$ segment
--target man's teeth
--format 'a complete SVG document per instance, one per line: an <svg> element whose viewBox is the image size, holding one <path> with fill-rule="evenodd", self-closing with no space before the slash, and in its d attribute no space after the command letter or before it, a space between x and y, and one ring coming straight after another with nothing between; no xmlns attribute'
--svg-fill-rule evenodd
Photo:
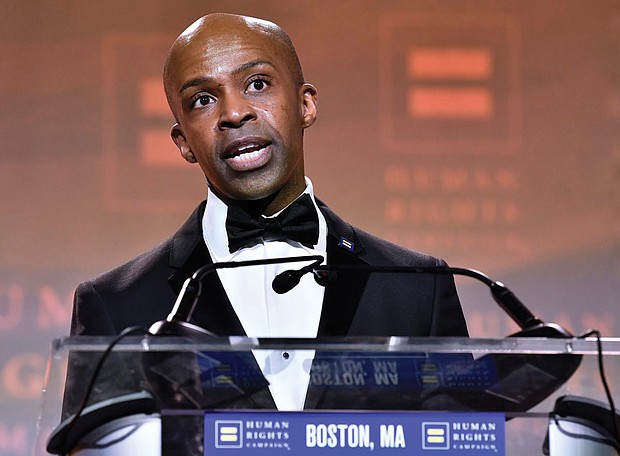
<svg viewBox="0 0 620 456"><path fill-rule="evenodd" d="M238 161L250 161L256 158L261 154L265 147L260 147L259 149L246 152L243 151L247 150L252 149L258 146L245 146L239 149L240 155L236 155L230 158L231 160Z"/></svg>
<svg viewBox="0 0 620 456"><path fill-rule="evenodd" d="M260 146L252 144L248 145L241 146L238 150L238 151L242 153L246 150L251 149L261 148L260 147Z"/></svg>

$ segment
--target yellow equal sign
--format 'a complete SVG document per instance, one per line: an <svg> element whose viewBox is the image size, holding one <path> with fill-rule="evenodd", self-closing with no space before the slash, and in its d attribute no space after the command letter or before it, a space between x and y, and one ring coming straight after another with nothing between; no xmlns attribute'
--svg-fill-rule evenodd
<svg viewBox="0 0 620 456"><path fill-rule="evenodd" d="M494 114L494 96L487 85L493 74L493 61L491 52L487 49L469 48L449 48L445 49L427 48L415 48L409 51L407 62L407 74L416 82L408 91L408 106L410 115L415 118L440 119L488 119Z"/></svg>
<svg viewBox="0 0 620 456"><path fill-rule="evenodd" d="M422 383L426 385L431 384L439 384L439 377L436 375L423 375L422 378Z"/></svg>
<svg viewBox="0 0 620 456"><path fill-rule="evenodd" d="M221 427L220 430L220 440L223 442L237 442L239 437L238 434L238 429L235 427Z"/></svg>
<svg viewBox="0 0 620 456"><path fill-rule="evenodd" d="M445 430L441 428L436 428L434 429L427 429L427 442L429 443L433 443L440 444L445 442Z"/></svg>

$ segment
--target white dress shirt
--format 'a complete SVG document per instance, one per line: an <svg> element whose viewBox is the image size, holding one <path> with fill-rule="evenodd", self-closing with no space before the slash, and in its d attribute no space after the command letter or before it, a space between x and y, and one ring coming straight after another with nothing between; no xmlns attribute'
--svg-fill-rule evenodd
<svg viewBox="0 0 620 456"><path fill-rule="evenodd" d="M317 334L325 289L317 284L311 274L306 274L295 288L284 294L276 294L272 288L272 281L277 274L288 269L297 269L309 263L294 263L254 266L216 270L225 291L248 337L278 337L315 338ZM309 248L295 241L263 240L230 254L225 224L228 208L210 189L202 224L204 239L214 262L239 261L295 256L326 255L327 226L325 219L316 205L311 181L306 177L306 188L303 193L308 193L311 197L318 215L319 225L318 245ZM302 410L309 382L309 375L314 350L294 350L288 351L254 350L253 353L267 381L278 410Z"/></svg>

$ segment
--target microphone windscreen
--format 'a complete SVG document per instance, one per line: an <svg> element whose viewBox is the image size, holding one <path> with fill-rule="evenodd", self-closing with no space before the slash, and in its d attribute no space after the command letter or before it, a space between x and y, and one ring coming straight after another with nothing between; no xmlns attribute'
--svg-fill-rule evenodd
<svg viewBox="0 0 620 456"><path fill-rule="evenodd" d="M272 283L272 287L275 292L279 294L284 294L291 290L299 283L301 276L300 271L291 270L287 270L277 275L274 279Z"/></svg>

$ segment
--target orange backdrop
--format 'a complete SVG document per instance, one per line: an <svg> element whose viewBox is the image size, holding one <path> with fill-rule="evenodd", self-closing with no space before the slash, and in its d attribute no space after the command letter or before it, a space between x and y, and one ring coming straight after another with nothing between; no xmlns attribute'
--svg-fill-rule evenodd
<svg viewBox="0 0 620 456"><path fill-rule="evenodd" d="M160 83L162 61L173 38L198 16L215 11L244 13L274 20L288 30L298 48L306 76L319 89L319 120L306 134L307 170L320 197L352 223L396 242L443 257L452 265L477 268L506 283L545 321L557 321L576 333L595 326L608 336L619 333L618 183L620 152L620 3L615 0L498 0L288 1L142 0L128 1L63 0L30 2L2 1L0 7L0 87L2 98L0 129L0 210L0 455L29 455L49 341L67 334L74 285L143 251L172 234L207 192L199 168L184 163L167 135L171 124ZM505 336L516 329L483 287L466 279L457 281L473 336Z"/></svg>

